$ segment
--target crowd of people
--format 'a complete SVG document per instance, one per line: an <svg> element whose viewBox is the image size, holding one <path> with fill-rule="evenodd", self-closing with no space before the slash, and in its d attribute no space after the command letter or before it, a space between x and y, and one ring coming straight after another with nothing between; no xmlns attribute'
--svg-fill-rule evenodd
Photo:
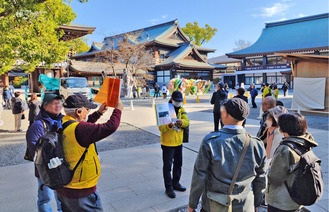
<svg viewBox="0 0 329 212"><path fill-rule="evenodd" d="M269 85L264 86L261 108L263 113L258 132L256 136L250 136L244 127L250 110L244 88L237 89L237 95L228 100L228 90L224 83L218 83L216 92L212 94L211 102L214 106L214 131L204 137L195 162L192 179L188 207L189 212L195 211L201 198L202 212L227 211L256 211L260 205L266 206L269 212L299 211L302 205L295 202L290 193L287 185L293 184L294 178L294 173L290 171L291 167L297 164L301 157L289 145L283 145L281 141L288 141L307 149L318 146L312 136L307 131L307 124L304 116L297 113L289 113L283 105L278 105ZM46 94L40 103L35 93L28 102L30 124L26 134L28 158L37 158L38 143L43 136L50 132L61 132L61 143L64 154L63 159L72 172L72 178L69 183L56 189L52 189L46 185L42 178L45 173L39 173L37 165L35 169L35 176L38 183L38 190L37 201L38 211L51 211L50 201L53 194L57 204L57 211L103 211L101 200L96 188L101 171L96 145L97 142L114 133L120 125L123 104L119 100L107 122L99 124L95 124L108 109L104 103L96 110L97 106L89 101L85 96L79 94L69 96L63 103L60 96L53 94ZM161 137L161 143L163 166L163 175L165 194L170 198L176 198L176 192L186 192L186 187L180 183L183 163L183 142L188 132L190 123L187 112L183 106L183 94L175 90L168 101L173 105L177 117L176 121L168 124L159 126ZM20 130L20 119L25 110L19 92L15 92L10 102L15 118L16 131ZM258 91L252 85L251 94L253 108ZM161 88L162 94L167 92L165 85ZM48 167L58 167L50 161ZM96 111L89 115L91 109ZM65 115L61 114L64 108ZM58 161L59 165L64 162Z"/></svg>
<svg viewBox="0 0 329 212"><path fill-rule="evenodd" d="M245 91L242 87L237 89L237 96L227 100L227 93L223 83L218 83L216 92L214 92L211 101L214 106L214 131L206 136L202 142L199 151L194 167L188 207L190 212L198 207L200 196L202 201L202 212L223 211L256 211L260 205L265 206L269 212L299 211L302 205L294 200L291 193L295 192L288 186L293 184L296 175L290 170L301 160L301 155L296 153L295 149L283 143L283 141L292 143L307 151L318 145L307 131L307 125L305 117L298 113L290 113L281 103L277 104L277 97L276 92L272 95L272 88L277 89L275 84L271 89L268 84L264 84L261 108L263 112L259 130L255 137L249 135L244 128L245 121L249 114L248 98L244 96ZM256 108L255 98L259 93L252 84L251 89L252 106ZM221 125L221 130L218 130L219 121Z"/></svg>

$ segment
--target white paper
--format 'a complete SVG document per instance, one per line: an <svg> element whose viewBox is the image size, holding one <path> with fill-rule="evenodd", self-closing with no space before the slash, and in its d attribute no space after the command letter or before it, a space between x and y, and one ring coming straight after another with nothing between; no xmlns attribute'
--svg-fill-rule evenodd
<svg viewBox="0 0 329 212"><path fill-rule="evenodd" d="M160 104L156 104L155 106L156 110L157 124L159 126L168 124L171 122L176 122L177 118L174 107L172 104L168 103L162 103Z"/></svg>

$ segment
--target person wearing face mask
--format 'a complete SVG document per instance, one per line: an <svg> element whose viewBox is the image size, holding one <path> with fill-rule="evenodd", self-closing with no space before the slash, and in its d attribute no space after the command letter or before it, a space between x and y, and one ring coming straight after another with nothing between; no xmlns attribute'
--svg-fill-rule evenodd
<svg viewBox="0 0 329 212"><path fill-rule="evenodd" d="M34 158L34 154L36 149L36 144L39 138L46 133L46 129L50 131L56 131L56 129L61 128L61 120L63 116L61 113L62 107L62 98L54 94L46 94L43 100L40 111L36 117L34 122L28 129L26 135L27 146L28 154L30 154L30 158ZM41 179L36 167L35 168L35 176L38 182L38 189L37 206L39 212L45 212L52 211L50 203L53 192L54 194L57 205L57 211L61 211L61 205L57 198L57 194L52 190L48 187L44 185L43 181Z"/></svg>
<svg viewBox="0 0 329 212"><path fill-rule="evenodd" d="M267 144L266 149L267 159L271 159L273 156L275 151L279 145L282 140L283 136L284 135L280 133L280 129L278 123L278 118L281 114L285 113L289 113L285 107L281 106L277 106L273 108L268 110L268 114L265 123L268 128L267 135Z"/></svg>
<svg viewBox="0 0 329 212"><path fill-rule="evenodd" d="M165 187L165 191L166 195L170 198L175 198L176 196L174 190L185 192L186 188L180 184L180 180L182 168L182 155L183 133L183 128L189 127L189 120L185 110L182 106L183 100L183 94L179 91L174 91L171 98L169 102L173 104L177 117L176 123L172 122L166 125L159 126L159 130L161 133L161 144L163 160L163 174ZM173 174L171 174L171 168L173 164Z"/></svg>
<svg viewBox="0 0 329 212"><path fill-rule="evenodd" d="M103 211L99 195L96 191L96 185L101 172L100 165L96 148L95 143L107 137L115 132L119 126L122 112L123 106L120 100L116 104L111 116L106 123L98 124L95 123L107 110L105 103L101 105L99 109L90 115L89 116L89 111L96 108L98 106L88 101L88 100L84 95L79 94L69 96L64 103L64 110L66 114L62 120L63 124L69 121L73 122L64 129L63 134L62 145L65 159L72 170L78 162L78 161L84 153L86 151L84 158L77 168L70 183L62 188L57 189L58 198L61 203L63 211L70 211L74 212L85 211Z"/></svg>
<svg viewBox="0 0 329 212"><path fill-rule="evenodd" d="M260 122L260 127L257 133L257 137L261 139L264 142L265 148L267 144L267 134L268 128L265 122L266 122L267 117L268 113L268 110L275 107L276 105L276 101L274 97L270 96L268 96L263 99L261 107L262 107L263 115L262 113L262 118Z"/></svg>

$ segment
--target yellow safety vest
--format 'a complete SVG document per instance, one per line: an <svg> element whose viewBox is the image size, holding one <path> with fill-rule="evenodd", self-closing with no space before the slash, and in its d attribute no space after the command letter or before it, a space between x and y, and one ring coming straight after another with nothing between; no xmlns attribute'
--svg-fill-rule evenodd
<svg viewBox="0 0 329 212"><path fill-rule="evenodd" d="M100 175L100 164L94 143L89 146L89 147L84 159L77 168L70 183L63 187L74 189L82 189L94 187L97 183L98 179ZM69 125L63 132L62 147L63 145L64 157L68 163L71 170L73 169L81 157L85 150L85 147L82 147L78 142L75 136L75 130L79 122L76 122ZM76 120L72 117L67 115L63 117L63 125L67 121L72 120Z"/></svg>
<svg viewBox="0 0 329 212"><path fill-rule="evenodd" d="M182 145L183 141L183 129L179 129L181 130L178 132L172 128L169 128L168 125L162 125L158 127L160 132L161 132L161 145L166 146L173 147ZM178 119L181 119L183 123L181 127L184 128L188 127L189 125L189 120L186 113L184 108L182 107L181 107L178 112Z"/></svg>

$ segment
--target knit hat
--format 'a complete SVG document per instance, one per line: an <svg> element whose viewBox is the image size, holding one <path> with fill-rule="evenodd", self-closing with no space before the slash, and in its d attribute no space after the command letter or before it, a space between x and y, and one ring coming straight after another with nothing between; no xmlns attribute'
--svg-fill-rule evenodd
<svg viewBox="0 0 329 212"><path fill-rule="evenodd" d="M228 114L230 115L234 118L241 121L246 119L248 116L250 112L250 109L248 104L243 100L239 98L234 98L230 99L223 104Z"/></svg>

